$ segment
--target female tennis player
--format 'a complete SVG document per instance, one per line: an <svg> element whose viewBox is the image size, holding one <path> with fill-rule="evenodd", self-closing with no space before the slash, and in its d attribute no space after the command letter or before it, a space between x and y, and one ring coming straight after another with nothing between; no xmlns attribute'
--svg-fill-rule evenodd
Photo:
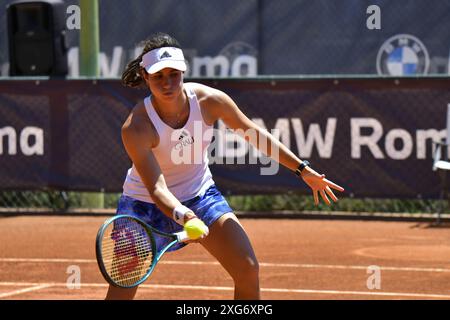
<svg viewBox="0 0 450 320"><path fill-rule="evenodd" d="M123 85L134 87L146 86L151 91L150 95L134 107L122 128L122 139L126 150L133 164L126 177L123 188L123 193L118 203L117 214L135 215L157 229L169 233L181 231L185 222L192 219L199 219L198 223L206 225L203 236L197 240L220 263L233 279L235 287L234 299L260 299L260 294L258 262L247 234L225 199L217 188L209 169L207 149L211 141L213 124L221 119L228 128L242 132L254 132L253 139L249 138L250 134L244 137L254 146L297 174L312 190L315 203L319 202L319 193L327 204L337 200L331 188L340 191L344 189L312 169L307 161L302 161L269 133L259 127L246 116L229 96L222 91L197 83L184 83L183 77L186 66L182 50L177 40L166 34L159 33L143 43L144 48L142 54L128 64L122 76ZM133 299L138 287L127 289L110 286L105 299ZM185 244L180 244L172 249L180 249Z"/></svg>

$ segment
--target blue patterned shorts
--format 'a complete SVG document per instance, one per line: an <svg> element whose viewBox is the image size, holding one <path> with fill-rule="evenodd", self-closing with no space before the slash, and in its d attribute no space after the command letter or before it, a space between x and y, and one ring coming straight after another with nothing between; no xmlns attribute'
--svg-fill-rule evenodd
<svg viewBox="0 0 450 320"><path fill-rule="evenodd" d="M168 217L154 204L137 200L128 196L122 195L119 200L116 214L129 215L139 218L156 229L168 233L173 233L182 231L182 226L178 224L172 219ZM233 211L228 204L226 200L216 186L212 185L205 193L205 194L183 202L181 203L189 208L209 227L220 217L225 214ZM172 240L155 234L155 238L157 245L158 251L163 248ZM171 247L168 251L173 251L181 248L187 244L181 243Z"/></svg>

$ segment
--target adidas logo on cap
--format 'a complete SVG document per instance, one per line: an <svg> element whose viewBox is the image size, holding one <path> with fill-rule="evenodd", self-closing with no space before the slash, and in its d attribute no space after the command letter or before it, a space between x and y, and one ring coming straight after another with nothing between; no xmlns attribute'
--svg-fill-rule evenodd
<svg viewBox="0 0 450 320"><path fill-rule="evenodd" d="M160 59L167 58L171 58L172 57L167 51L163 51L165 52L160 56Z"/></svg>

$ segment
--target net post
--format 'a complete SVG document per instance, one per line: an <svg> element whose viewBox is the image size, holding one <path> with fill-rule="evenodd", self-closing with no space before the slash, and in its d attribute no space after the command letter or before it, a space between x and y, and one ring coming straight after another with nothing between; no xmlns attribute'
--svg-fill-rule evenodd
<svg viewBox="0 0 450 320"><path fill-rule="evenodd" d="M80 43L80 75L85 76L98 77L100 73L99 68L99 17L98 0L80 0L81 16Z"/></svg>
<svg viewBox="0 0 450 320"><path fill-rule="evenodd" d="M99 11L98 0L80 0L81 18L80 41L80 48L79 52L80 56L80 76L100 77L99 61ZM104 192L93 192L95 193L90 193L84 196L84 202L91 208L104 208Z"/></svg>

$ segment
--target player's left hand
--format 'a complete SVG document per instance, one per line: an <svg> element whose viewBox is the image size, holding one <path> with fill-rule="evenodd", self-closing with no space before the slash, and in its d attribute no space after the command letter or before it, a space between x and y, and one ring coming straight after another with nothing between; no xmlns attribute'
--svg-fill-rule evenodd
<svg viewBox="0 0 450 320"><path fill-rule="evenodd" d="M318 195L319 193L326 204L330 205L331 203L327 196L328 195L335 203L338 199L333 192L331 188L341 192L344 191L344 188L326 179L324 174L320 174L315 171L309 167L307 167L302 171L301 176L307 185L312 189L313 193L314 201L315 205L319 205L319 199Z"/></svg>

